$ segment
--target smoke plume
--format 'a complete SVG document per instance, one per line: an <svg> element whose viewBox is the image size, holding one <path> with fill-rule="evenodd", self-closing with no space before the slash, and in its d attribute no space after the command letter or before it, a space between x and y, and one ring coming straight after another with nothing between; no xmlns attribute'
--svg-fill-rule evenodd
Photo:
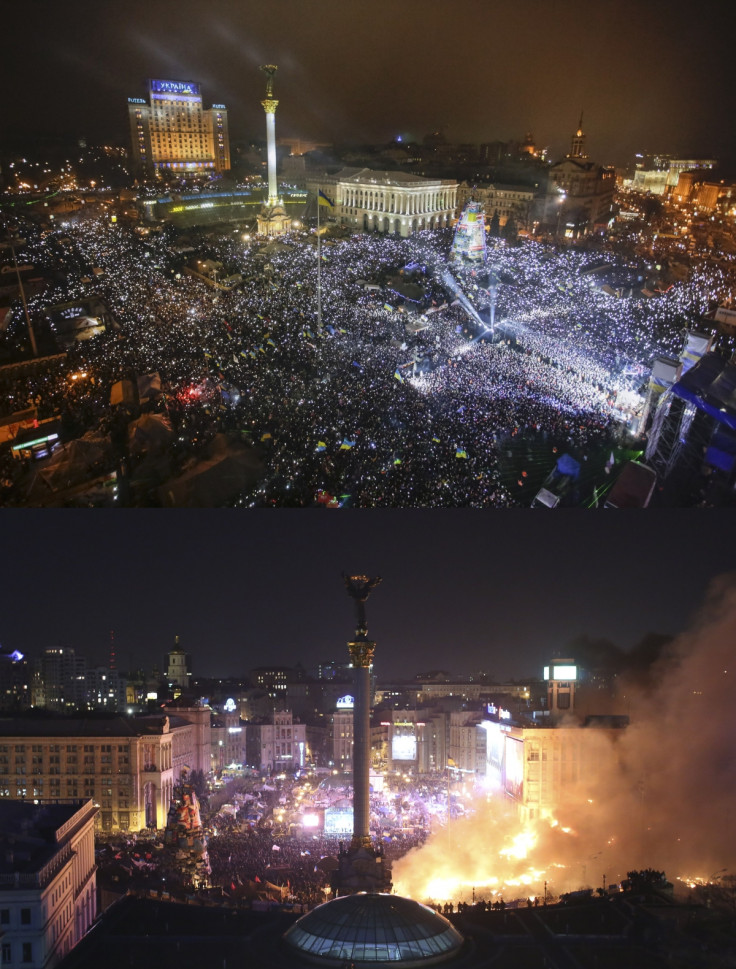
<svg viewBox="0 0 736 969"><path fill-rule="evenodd" d="M473 887L477 897L542 895L545 881L551 894L566 891L620 882L629 870L649 867L665 871L669 880L701 878L707 881L725 870L736 871L736 705L733 685L736 678L736 572L717 578L689 629L656 653L650 669L618 677L615 704L617 713L629 715L631 725L620 731L570 725L567 729L584 731L587 753L580 776L545 818L521 822L517 806L500 792L488 797L475 792L473 814L433 833L423 847L413 850L393 866L395 890L423 900L470 899Z"/></svg>

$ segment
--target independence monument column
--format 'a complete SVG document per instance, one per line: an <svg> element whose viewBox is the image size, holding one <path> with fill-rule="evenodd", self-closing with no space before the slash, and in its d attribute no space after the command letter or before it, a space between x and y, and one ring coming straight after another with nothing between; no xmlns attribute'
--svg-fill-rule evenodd
<svg viewBox="0 0 736 969"><path fill-rule="evenodd" d="M380 577L356 576L343 575L348 595L355 601L357 618L355 639L347 644L355 676L353 778L354 797L353 802L353 846L370 846L369 823L370 712L371 700L370 675L376 643L368 640L365 612L365 603L370 593L381 581Z"/></svg>
<svg viewBox="0 0 736 969"><path fill-rule="evenodd" d="M275 74L278 66L272 65L264 65L259 69L267 76L266 97L261 103L266 114L267 140L268 195L267 203L271 208L279 203L277 186L276 161L275 114L279 101L273 98L273 83Z"/></svg>
<svg viewBox="0 0 736 969"><path fill-rule="evenodd" d="M289 231L291 222L278 196L275 126L275 114L279 101L273 98L273 83L277 69L277 65L264 65L259 69L267 76L266 97L261 103L266 115L267 141L268 197L257 219L259 234L277 236Z"/></svg>

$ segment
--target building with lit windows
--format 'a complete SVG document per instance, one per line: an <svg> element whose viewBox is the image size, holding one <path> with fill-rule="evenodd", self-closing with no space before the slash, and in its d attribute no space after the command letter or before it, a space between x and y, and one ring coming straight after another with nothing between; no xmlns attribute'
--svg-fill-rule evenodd
<svg viewBox="0 0 736 969"><path fill-rule="evenodd" d="M550 167L548 189L542 221L554 229L557 236L573 239L591 232L597 224L606 223L610 220L615 186L615 170L604 167L590 160L585 147L586 138L582 125L582 115L579 126L572 138L570 151L565 158Z"/></svg>
<svg viewBox="0 0 736 969"><path fill-rule="evenodd" d="M251 671L250 678L254 686L266 692L271 698L285 697L289 682L293 681L296 677L295 671L288 667L275 666L257 668Z"/></svg>
<svg viewBox="0 0 736 969"><path fill-rule="evenodd" d="M246 755L248 765L263 770L276 772L293 771L304 767L307 759L306 734L306 726L294 720L291 711L276 711L270 717L259 723L248 723L246 727Z"/></svg>
<svg viewBox="0 0 736 969"><path fill-rule="evenodd" d="M230 155L227 108L221 104L215 104L209 109L204 109L199 84L191 81L151 79L148 84L148 103L142 98L128 98L128 105L133 167L145 175L159 175L165 172L186 176L193 176L230 170Z"/></svg>
<svg viewBox="0 0 736 969"><path fill-rule="evenodd" d="M484 734L486 758L485 780L489 789L503 794L517 804L521 818L525 820L553 815L568 800L599 796L601 777L608 773L616 757L616 742L628 724L628 718L620 716L587 717L583 724L568 722L553 726L523 726L494 715L480 723L477 731Z"/></svg>
<svg viewBox="0 0 736 969"><path fill-rule="evenodd" d="M318 184L312 180L307 186L316 194L320 190L330 203L331 215L341 222L357 230L407 237L420 230L448 227L452 224L456 209L457 183L451 180L431 179L399 171L377 171L364 169L344 169L336 175L323 177Z"/></svg>
<svg viewBox="0 0 736 969"><path fill-rule="evenodd" d="M132 831L164 827L174 787L186 771L197 769L209 770L209 748L203 765L197 725L180 715L132 718L92 719L10 719L0 723L0 801L32 799L43 803L78 798L91 799L99 809L95 824L103 831Z"/></svg>
<svg viewBox="0 0 736 969"><path fill-rule="evenodd" d="M125 684L117 670L106 667L88 668L85 658L76 654L74 648L64 647L46 648L41 656L35 660L31 689L31 706L61 712L70 712L95 709L120 710L124 707L126 698Z"/></svg>
<svg viewBox="0 0 736 969"><path fill-rule="evenodd" d="M0 944L3 967L22 966L26 969L52 969L84 936L97 916L94 826L97 809L90 800L64 804L44 805L15 802L0 802Z"/></svg>
<svg viewBox="0 0 736 969"><path fill-rule="evenodd" d="M500 227L504 227L510 218L514 218L519 229L526 229L530 226L535 196L535 189L526 185L507 185L497 184L473 185L468 182L461 182L458 187L457 199L458 208L462 208L469 199L474 199L482 204L486 217L486 225L489 224L494 214L498 215Z"/></svg>

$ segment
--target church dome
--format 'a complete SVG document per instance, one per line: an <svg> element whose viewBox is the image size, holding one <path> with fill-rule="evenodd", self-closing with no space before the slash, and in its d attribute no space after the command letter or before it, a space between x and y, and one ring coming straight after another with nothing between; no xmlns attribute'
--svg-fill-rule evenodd
<svg viewBox="0 0 736 969"><path fill-rule="evenodd" d="M284 943L300 952L305 959L326 966L343 966L346 962L368 967L389 964L399 967L422 966L442 961L456 954L463 944L463 938L450 922L429 908L414 901L397 895L360 893L337 898L321 905L299 919L284 935Z"/></svg>

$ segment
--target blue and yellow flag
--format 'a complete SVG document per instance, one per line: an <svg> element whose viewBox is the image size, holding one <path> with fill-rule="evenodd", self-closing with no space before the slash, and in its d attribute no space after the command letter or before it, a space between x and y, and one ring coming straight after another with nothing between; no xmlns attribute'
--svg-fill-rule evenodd
<svg viewBox="0 0 736 969"><path fill-rule="evenodd" d="M317 443L317 447L316 448L317 452L322 452L326 450L327 446L326 442L322 441L318 441Z"/></svg>
<svg viewBox="0 0 736 969"><path fill-rule="evenodd" d="M331 210L334 208L334 204L320 189L318 192L318 204Z"/></svg>
<svg viewBox="0 0 736 969"><path fill-rule="evenodd" d="M399 382L403 384L405 382L403 377L399 371L399 369L395 370L394 376Z"/></svg>
<svg viewBox="0 0 736 969"><path fill-rule="evenodd" d="M468 457L467 453L464 449L458 448L456 450L456 457L459 458L467 459Z"/></svg>
<svg viewBox="0 0 736 969"><path fill-rule="evenodd" d="M344 438L340 446L340 450L348 450L354 447L356 442L354 440L352 441L346 438Z"/></svg>

